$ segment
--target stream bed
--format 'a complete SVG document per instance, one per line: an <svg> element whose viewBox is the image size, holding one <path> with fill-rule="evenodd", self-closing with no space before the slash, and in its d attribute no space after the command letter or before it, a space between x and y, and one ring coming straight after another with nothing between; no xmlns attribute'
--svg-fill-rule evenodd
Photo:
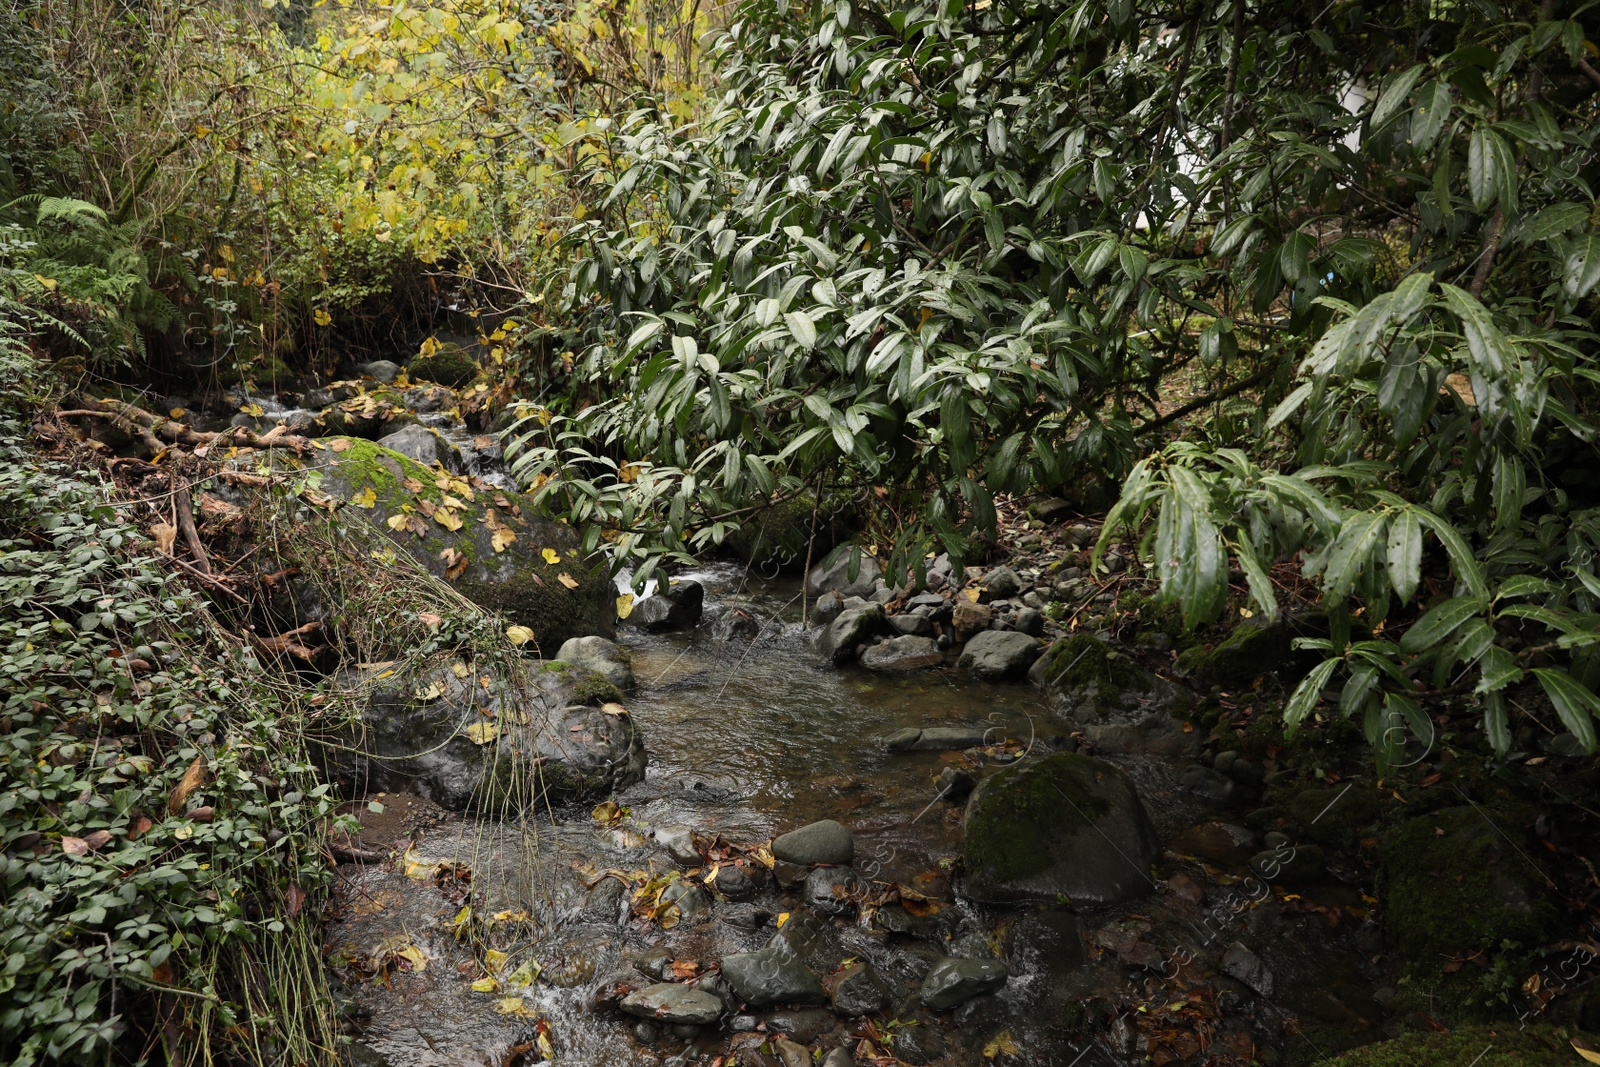
<svg viewBox="0 0 1600 1067"><path fill-rule="evenodd" d="M731 565L688 574L706 588L706 617L690 632L621 632L640 686L627 703L650 751L647 776L606 806L542 812L517 824L462 817L405 794L378 795L381 814L361 808L361 844L395 859L342 866L326 956L344 982L357 1061L396 1067L667 1064L782 1064L844 1048L860 1063L1186 1064L1314 1063L1325 1051L1383 1037L1382 981L1369 962L1374 931L1361 895L1332 877L1290 890L1254 879L1247 862L1263 845L1236 801L1209 799L1180 781L1192 757L1109 756L1134 781L1165 850L1144 897L1107 908L978 906L960 895L961 806L941 797L938 775L953 766L980 778L1003 766L1075 745L1044 692L1027 684L986 684L952 668L884 674L826 665L802 630L797 580L763 580ZM855 984L825 1005L747 1010L732 1002L715 1024L666 1026L618 1012L617 995L667 977L716 989L718 961L779 939L828 985L848 976ZM772 837L822 818L839 821L854 834L854 872L866 891L837 915L807 905L800 886L778 885L759 860ZM630 901L682 868L664 846L685 829L699 834L702 855L747 861L722 885L691 889L651 922ZM934 1012L917 997L924 974L942 957L1003 960L1009 977L998 991ZM889 752L885 741L899 730L940 726L981 729L985 744L955 751Z"/></svg>

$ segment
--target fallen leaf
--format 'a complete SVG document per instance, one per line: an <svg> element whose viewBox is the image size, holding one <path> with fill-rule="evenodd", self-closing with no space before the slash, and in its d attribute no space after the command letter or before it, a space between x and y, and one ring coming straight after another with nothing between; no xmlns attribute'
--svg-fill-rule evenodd
<svg viewBox="0 0 1600 1067"><path fill-rule="evenodd" d="M507 628L506 637L512 644L519 647L535 639L535 633L530 627L519 625L514 625Z"/></svg>
<svg viewBox="0 0 1600 1067"><path fill-rule="evenodd" d="M410 516L403 513L398 513L386 519L386 525L392 530L399 532L407 527Z"/></svg>
<svg viewBox="0 0 1600 1067"><path fill-rule="evenodd" d="M1581 1058L1588 1062L1600 1064L1600 1054L1583 1047L1575 1040L1569 1039L1572 1047L1579 1054Z"/></svg>
<svg viewBox="0 0 1600 1067"><path fill-rule="evenodd" d="M85 839L72 836L64 836L61 840L61 847L63 852L69 855L84 856L90 851L89 845Z"/></svg>
<svg viewBox="0 0 1600 1067"><path fill-rule="evenodd" d="M443 617L435 613L423 611L418 613L418 617L421 622L431 630L437 630L443 623Z"/></svg>
<svg viewBox="0 0 1600 1067"><path fill-rule="evenodd" d="M420 973L426 971L428 959L421 949L414 945L408 945L394 953L396 957L407 962L410 970L416 973Z"/></svg>
<svg viewBox="0 0 1600 1067"><path fill-rule="evenodd" d="M207 781L207 772L206 761L203 755L197 754L170 795L167 807L168 814L176 815L185 810L187 797Z"/></svg>
<svg viewBox="0 0 1600 1067"><path fill-rule="evenodd" d="M173 554L176 536L178 532L176 526L165 522L152 525L150 532L161 552L169 555Z"/></svg>
<svg viewBox="0 0 1600 1067"><path fill-rule="evenodd" d="M491 993L499 990L499 982L493 977L485 977L473 982L470 987L473 991L480 992Z"/></svg>
<svg viewBox="0 0 1600 1067"><path fill-rule="evenodd" d="M460 530L464 524L455 511L441 507L436 510L432 516L434 521L452 532Z"/></svg>
<svg viewBox="0 0 1600 1067"><path fill-rule="evenodd" d="M455 548L446 548L439 553L439 557L446 565L446 579L453 581L463 573L467 566L467 559Z"/></svg>
<svg viewBox="0 0 1600 1067"><path fill-rule="evenodd" d="M1003 1031L983 1047L983 1056L987 1059L994 1059L1001 1055L1007 1055L1014 1056L1019 1054L1019 1050L1008 1031Z"/></svg>
<svg viewBox="0 0 1600 1067"><path fill-rule="evenodd" d="M491 974L499 974L503 969L505 964L509 959L509 954L500 950L490 949L485 952L485 967Z"/></svg>
<svg viewBox="0 0 1600 1067"><path fill-rule="evenodd" d="M621 821L626 811L615 800L607 800L596 806L591 813L594 819L602 824L609 826Z"/></svg>
<svg viewBox="0 0 1600 1067"><path fill-rule="evenodd" d="M471 742L480 745L485 745L496 739L498 735L498 725L493 723L476 723L465 728L464 733Z"/></svg>
<svg viewBox="0 0 1600 1067"><path fill-rule="evenodd" d="M688 960L672 960L671 969L675 976L679 978L691 978L700 972L700 966L696 961Z"/></svg>
<svg viewBox="0 0 1600 1067"><path fill-rule="evenodd" d="M464 679L470 676L471 670L463 661L455 661L451 666L452 673L459 678Z"/></svg>
<svg viewBox="0 0 1600 1067"><path fill-rule="evenodd" d="M524 988L532 986L541 973L541 966L535 961L530 959L520 965L505 977L506 986L513 989Z"/></svg>
<svg viewBox="0 0 1600 1067"><path fill-rule="evenodd" d="M963 595L972 603L977 603L982 591L978 588L970 588L963 591Z"/></svg>
<svg viewBox="0 0 1600 1067"><path fill-rule="evenodd" d="M614 702L607 702L601 705L602 712L618 717L627 717L630 713L625 707L618 703Z"/></svg>
<svg viewBox="0 0 1600 1067"><path fill-rule="evenodd" d="M534 1014L520 997L506 997L497 1002L496 1011L500 1014L531 1018Z"/></svg>
<svg viewBox="0 0 1600 1067"><path fill-rule="evenodd" d="M561 563L561 557L553 548L543 548L540 554L544 561L550 565L555 565Z"/></svg>
<svg viewBox="0 0 1600 1067"><path fill-rule="evenodd" d="M579 583L566 572L561 572L557 577L561 584L570 590L578 588Z"/></svg>
<svg viewBox="0 0 1600 1067"><path fill-rule="evenodd" d="M407 477L402 482L402 486L410 492L415 494L424 488L423 482L413 477Z"/></svg>
<svg viewBox="0 0 1600 1067"><path fill-rule="evenodd" d="M516 540L516 533L507 527L501 526L494 530L490 541L495 552L502 552L512 543Z"/></svg>
<svg viewBox="0 0 1600 1067"><path fill-rule="evenodd" d="M415 691L415 697L418 701L426 703L437 699L443 694L444 690L442 683L436 680L424 688Z"/></svg>
<svg viewBox="0 0 1600 1067"><path fill-rule="evenodd" d="M364 509L370 509L376 506L377 500L375 489L371 485L360 493L356 494L352 497L352 501L355 505Z"/></svg>
<svg viewBox="0 0 1600 1067"><path fill-rule="evenodd" d="M352 446L352 441L348 438L338 438L333 441L330 446L333 451L341 453L349 450Z"/></svg>
<svg viewBox="0 0 1600 1067"><path fill-rule="evenodd" d="M619 619L627 619L631 613L634 602L634 598L633 594L622 594L616 597L616 614Z"/></svg>

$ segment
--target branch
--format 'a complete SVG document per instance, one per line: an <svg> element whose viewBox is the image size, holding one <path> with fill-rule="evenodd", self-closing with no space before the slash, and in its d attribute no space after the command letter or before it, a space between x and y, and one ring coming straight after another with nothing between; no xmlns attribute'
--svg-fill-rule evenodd
<svg viewBox="0 0 1600 1067"><path fill-rule="evenodd" d="M1231 385L1196 399L1169 413L1138 428L1137 432L1142 433L1158 429L1210 404L1226 399L1264 382L1277 372L1275 367L1268 367Z"/></svg>

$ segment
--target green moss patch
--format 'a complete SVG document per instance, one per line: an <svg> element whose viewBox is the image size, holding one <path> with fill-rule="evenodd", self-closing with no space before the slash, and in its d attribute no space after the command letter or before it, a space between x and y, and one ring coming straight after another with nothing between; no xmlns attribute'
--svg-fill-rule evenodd
<svg viewBox="0 0 1600 1067"><path fill-rule="evenodd" d="M1062 691L1084 687L1097 683L1117 689L1136 689L1149 686L1151 678L1142 668L1098 638L1087 634L1079 634L1056 642L1044 654L1035 676L1048 686Z"/></svg>
<svg viewBox="0 0 1600 1067"><path fill-rule="evenodd" d="M458 346L451 344L441 345L432 355L413 359L407 366L407 374L411 379L437 382L452 388L457 388L470 382L478 375L480 368L476 361Z"/></svg>
<svg viewBox="0 0 1600 1067"><path fill-rule="evenodd" d="M1490 1067L1569 1067L1583 1062L1570 1044L1570 1034L1565 1030L1544 1026L1532 1026L1522 1029L1513 1024L1503 1027L1477 1026L1457 1028L1446 1033L1411 1034L1389 1041L1363 1047L1320 1062L1323 1067Z"/></svg>

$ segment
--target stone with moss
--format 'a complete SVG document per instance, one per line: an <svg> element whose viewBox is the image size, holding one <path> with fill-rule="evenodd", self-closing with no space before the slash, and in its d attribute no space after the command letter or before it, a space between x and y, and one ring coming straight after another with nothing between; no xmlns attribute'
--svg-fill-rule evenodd
<svg viewBox="0 0 1600 1067"><path fill-rule="evenodd" d="M379 385L370 389L363 386L362 390L324 408L304 433L308 436L346 436L373 440L385 436L417 421L415 416L399 393L386 385Z"/></svg>
<svg viewBox="0 0 1600 1067"><path fill-rule="evenodd" d="M1495 1067L1568 1067L1583 1062L1573 1048L1570 1040L1577 1034L1560 1028L1538 1025L1524 1027L1510 1021L1500 1026L1479 1025L1455 1028L1447 1032L1413 1033L1316 1061L1322 1067Z"/></svg>
<svg viewBox="0 0 1600 1067"><path fill-rule="evenodd" d="M1056 640L1034 663L1028 673L1030 681L1053 693L1076 721L1085 724L1148 708L1153 705L1180 711L1191 703L1177 688L1159 678L1107 643L1090 634L1077 634Z"/></svg>
<svg viewBox="0 0 1600 1067"><path fill-rule="evenodd" d="M469 600L533 631L535 646L552 654L569 638L593 635L614 637L615 595L602 564L586 561L575 530L535 514L530 501L518 494L471 483L368 441L352 438L320 440L318 450L301 462L315 472L320 490L343 504L341 515L362 519L438 577L444 578Z"/></svg>
<svg viewBox="0 0 1600 1067"><path fill-rule="evenodd" d="M1527 830L1522 812L1500 808L1491 814L1478 807L1460 805L1410 819L1380 837L1379 888L1388 931L1408 972L1425 975L1437 974L1444 960L1480 952L1528 951L1550 939L1560 914L1548 885L1549 874L1539 857L1540 845Z"/></svg>
<svg viewBox="0 0 1600 1067"><path fill-rule="evenodd" d="M478 364L461 346L451 343L445 343L428 355L415 357L406 367L408 377L417 381L431 381L453 388L458 388L472 381L481 372Z"/></svg>
<svg viewBox="0 0 1600 1067"><path fill-rule="evenodd" d="M434 664L421 672L395 672L386 665L348 671L339 677L345 689L366 696L358 730L335 760L339 770L367 790L406 790L422 795L447 808L504 811L525 808L537 799L558 802L604 796L642 780L647 762L642 737L631 716L604 700L618 696L615 687L594 672L567 664L548 670L512 659L498 663Z"/></svg>
<svg viewBox="0 0 1600 1067"><path fill-rule="evenodd" d="M1151 869L1160 854L1155 832L1131 780L1114 766L1076 753L1059 753L1042 759L1026 761L984 779L966 807L964 858L966 894L972 899L992 902L1063 901L1079 907L1128 901L1152 893Z"/></svg>

